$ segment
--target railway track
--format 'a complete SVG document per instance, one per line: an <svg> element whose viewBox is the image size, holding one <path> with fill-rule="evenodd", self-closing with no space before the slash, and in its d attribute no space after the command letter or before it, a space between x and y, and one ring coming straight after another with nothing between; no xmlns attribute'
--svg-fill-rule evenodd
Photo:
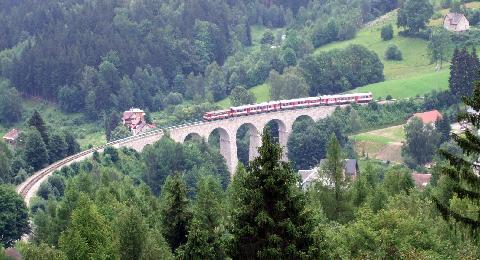
<svg viewBox="0 0 480 260"><path fill-rule="evenodd" d="M149 137L156 135L163 135L164 131L161 129L157 129L143 134L129 137L111 142L104 145L86 150L76 154L72 155L54 163L43 169L37 172L17 187L17 193L21 195L24 199L27 205L29 204L29 201L33 194L31 194L34 187L38 185L45 180L54 172L66 166L75 161L80 160L92 155L95 151L99 152L108 147L119 147L123 144L129 143L129 142ZM184 124L179 127L184 127L191 124ZM172 127L168 129L172 129Z"/></svg>

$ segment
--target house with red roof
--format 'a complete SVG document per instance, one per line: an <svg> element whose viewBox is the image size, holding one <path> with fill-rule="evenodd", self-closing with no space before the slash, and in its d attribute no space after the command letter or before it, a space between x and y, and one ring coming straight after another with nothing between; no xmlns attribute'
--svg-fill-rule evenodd
<svg viewBox="0 0 480 260"><path fill-rule="evenodd" d="M421 113L416 113L410 118L416 117L420 119L424 124L430 124L434 125L437 120L443 118L442 114L437 110L433 110L429 111Z"/></svg>
<svg viewBox="0 0 480 260"><path fill-rule="evenodd" d="M412 179L413 179L416 186L419 190L423 191L424 189L429 183L432 176L431 174L413 173L412 174Z"/></svg>
<svg viewBox="0 0 480 260"><path fill-rule="evenodd" d="M20 130L13 128L15 129L10 130L7 134L6 133L3 137L4 142L11 145L12 147L16 147L17 142L20 132Z"/></svg>
<svg viewBox="0 0 480 260"><path fill-rule="evenodd" d="M148 124L145 119L145 113L143 110L136 108L132 108L129 110L124 112L122 117L123 125L127 127L131 130L133 135L136 135L140 133L146 132L147 130L155 128L156 126L152 124Z"/></svg>

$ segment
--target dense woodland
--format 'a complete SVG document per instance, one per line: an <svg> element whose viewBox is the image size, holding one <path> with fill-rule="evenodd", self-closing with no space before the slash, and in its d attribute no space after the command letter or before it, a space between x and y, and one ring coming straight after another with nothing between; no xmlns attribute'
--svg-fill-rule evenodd
<svg viewBox="0 0 480 260"><path fill-rule="evenodd" d="M4 78L23 95L40 97L57 102L65 112L83 111L91 120L101 118L99 111L118 111L134 106L158 112L169 105L180 103L184 100L207 101L216 101L225 97L237 86L251 87L266 82L271 70L281 73L287 66L293 66L309 54L319 44L307 37L302 37L295 32L319 30L305 27L306 24L330 25L334 27L333 32L329 32L333 40L351 39L362 24L398 6L395 0L349 1L338 3L334 1L247 0L231 1L204 0L198 1L93 1L25 1L3 1L0 5L0 20L3 25L0 32L0 75ZM262 39L263 46L252 51L248 47L252 45L251 27L260 25L273 28L280 27L290 28L280 49L270 47L279 44L280 35L273 35ZM349 74L342 78L341 88L345 89L382 80L382 71L364 81L352 82ZM310 94L331 93L330 89L317 89L318 81L309 78ZM14 122L16 118L10 118L6 121ZM330 17L327 24L324 17Z"/></svg>

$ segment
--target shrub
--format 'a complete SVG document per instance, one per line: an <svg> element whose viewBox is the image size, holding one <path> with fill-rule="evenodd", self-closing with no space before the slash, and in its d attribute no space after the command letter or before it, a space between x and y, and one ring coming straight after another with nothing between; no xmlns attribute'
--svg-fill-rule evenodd
<svg viewBox="0 0 480 260"><path fill-rule="evenodd" d="M172 92L168 94L164 101L165 104L172 105L177 105L182 103L183 102L183 98L182 94L173 92Z"/></svg>
<svg viewBox="0 0 480 260"><path fill-rule="evenodd" d="M275 39L273 32L269 30L266 30L263 35L261 41L262 44L270 44L270 45L274 43L274 39Z"/></svg>
<svg viewBox="0 0 480 260"><path fill-rule="evenodd" d="M390 60L401 60L403 59L401 51L400 51L396 45L390 45L387 49L385 53L385 59Z"/></svg>
<svg viewBox="0 0 480 260"><path fill-rule="evenodd" d="M381 32L381 38L385 41L391 40L392 39L394 35L393 34L393 26L390 24L382 27Z"/></svg>
<svg viewBox="0 0 480 260"><path fill-rule="evenodd" d="M387 102L388 101L393 99L391 95L387 95L386 98Z"/></svg>
<svg viewBox="0 0 480 260"><path fill-rule="evenodd" d="M442 0L440 5L442 9L446 9L451 7L452 1L453 0Z"/></svg>

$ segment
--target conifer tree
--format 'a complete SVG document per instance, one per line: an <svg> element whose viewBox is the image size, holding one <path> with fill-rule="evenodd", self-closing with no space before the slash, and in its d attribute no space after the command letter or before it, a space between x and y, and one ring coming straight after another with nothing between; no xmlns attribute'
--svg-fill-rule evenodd
<svg viewBox="0 0 480 260"><path fill-rule="evenodd" d="M298 259L306 256L308 246L312 243L311 236L312 227L310 218L305 209L305 196L299 187L299 180L289 163L281 162L282 154L282 148L271 139L267 128L263 131L262 145L259 149L260 156L251 162L241 183L244 184L242 188L237 187L235 196L237 201L237 208L232 211L232 222L231 232L234 236L230 250L230 256L235 259L255 259L259 258L270 259Z"/></svg>
<svg viewBox="0 0 480 260"><path fill-rule="evenodd" d="M193 209L193 215L192 222L189 229L188 240L185 246L184 254L184 258L189 259L225 259L225 253L221 239L223 230L222 219L222 210L223 192L219 181L212 176L204 176L198 181L197 196Z"/></svg>
<svg viewBox="0 0 480 260"><path fill-rule="evenodd" d="M133 207L124 211L120 216L117 223L119 239L120 251L120 259L130 260L141 259L141 257L145 248L145 244L147 237L147 228L144 222L143 217L140 211L136 208Z"/></svg>
<svg viewBox="0 0 480 260"><path fill-rule="evenodd" d="M187 197L187 187L183 177L179 174L175 174L167 177L161 192L161 211L163 231L163 235L173 251L174 251L180 246L186 243L188 226L192 215L189 206L189 201Z"/></svg>
<svg viewBox="0 0 480 260"><path fill-rule="evenodd" d="M40 114L39 114L37 110L35 110L31 117L27 122L28 126L34 127L37 129L41 136L45 144L48 144L49 140L49 138L46 126L44 121Z"/></svg>
<svg viewBox="0 0 480 260"><path fill-rule="evenodd" d="M49 144L48 145L48 150L50 163L52 163L62 159L66 156L68 147L65 141L65 137L59 133L55 133L51 135Z"/></svg>
<svg viewBox="0 0 480 260"><path fill-rule="evenodd" d="M440 150L440 153L448 160L449 164L441 166L441 174L451 180L453 187L448 199L440 199L438 195L434 197L437 207L446 219L452 219L458 222L462 223L470 229L475 237L479 238L480 216L480 179L479 175L480 167L480 137L477 132L480 127L480 114L477 112L465 112L459 114L458 118L460 122L466 122L470 125L462 135L452 134L452 138L463 151L463 155L456 155L451 153L446 150ZM469 97L463 97L464 103L475 111L480 111L480 81L475 82L475 89L473 95ZM472 205L467 208L457 206L459 199Z"/></svg>
<svg viewBox="0 0 480 260"><path fill-rule="evenodd" d="M478 57L476 57L476 51L474 51L471 56L465 47L460 50L455 49L453 56L451 64L451 69L449 81L449 86L452 94L459 100L462 96L469 96L472 94L474 81L478 79L478 71L479 65Z"/></svg>
<svg viewBox="0 0 480 260"><path fill-rule="evenodd" d="M118 259L118 244L108 223L104 216L100 214L95 204L88 199L86 195L81 195L77 207L72 211L71 221L67 229L61 234L59 241L59 248L66 254L68 259Z"/></svg>
<svg viewBox="0 0 480 260"><path fill-rule="evenodd" d="M69 156L77 153L80 152L80 146L73 135L69 132L65 132L65 141L67 145L67 148L66 155Z"/></svg>
<svg viewBox="0 0 480 260"><path fill-rule="evenodd" d="M38 170L49 162L48 152L45 144L42 139L41 135L37 129L33 128L27 133L25 144L25 150L24 152L25 160L34 170Z"/></svg>
<svg viewBox="0 0 480 260"><path fill-rule="evenodd" d="M348 198L346 197L347 181L343 173L344 163L343 161L341 148L337 138L333 133L329 142L325 161L320 170L320 175L325 177L331 182L327 186L327 191L333 192L333 203L330 205L322 205L325 207L334 207L329 210L327 208L326 212L329 218L336 221L343 222L349 219L349 216L351 212ZM323 183L318 183L319 185L323 185Z"/></svg>
<svg viewBox="0 0 480 260"><path fill-rule="evenodd" d="M449 119L446 115L443 117L436 120L435 125L436 130L440 133L440 142L443 143L449 140L450 138L451 127L450 124Z"/></svg>

